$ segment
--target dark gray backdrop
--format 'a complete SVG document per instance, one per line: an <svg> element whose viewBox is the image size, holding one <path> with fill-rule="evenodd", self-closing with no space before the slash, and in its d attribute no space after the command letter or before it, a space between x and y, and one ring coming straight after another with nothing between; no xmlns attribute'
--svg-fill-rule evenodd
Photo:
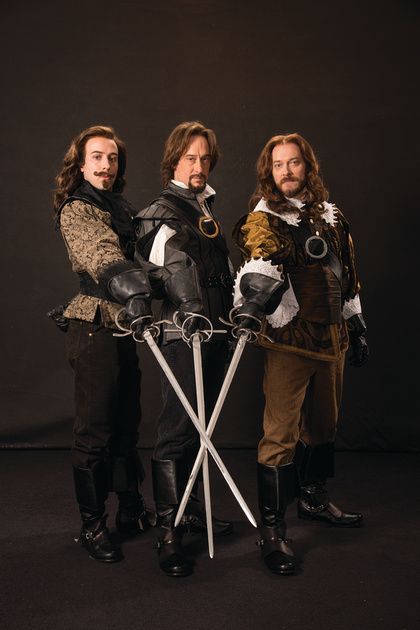
<svg viewBox="0 0 420 630"><path fill-rule="evenodd" d="M75 2L70 3L17 1L2 11L2 190L1 305L2 357L0 442L6 446L68 446L71 440L72 374L64 359L63 337L44 316L47 310L75 294L76 285L61 241L51 222L51 194L64 152L73 136L89 124L112 124L127 144L129 154L127 197L141 208L160 191L159 166L163 142L171 129L182 120L199 119L216 130L224 156L209 181L218 191L217 211L229 236L236 219L245 212L255 181L254 162L265 141L275 133L299 131L315 146L332 199L347 214L355 240L372 356L369 366L359 371L348 368L338 443L341 448L419 449L417 365L417 279L414 274L419 241L418 174L418 61L419 3L406 1L354 2L182 0ZM260 434L262 401L261 388L262 352L248 349L217 430L217 443L226 446L254 446ZM151 446L158 404L158 371L146 348L141 349L145 388L142 445Z"/></svg>

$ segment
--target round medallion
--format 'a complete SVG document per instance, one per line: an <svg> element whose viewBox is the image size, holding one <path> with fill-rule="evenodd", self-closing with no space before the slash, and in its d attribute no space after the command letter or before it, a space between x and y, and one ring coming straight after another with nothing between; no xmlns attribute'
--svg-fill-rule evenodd
<svg viewBox="0 0 420 630"><path fill-rule="evenodd" d="M198 226L201 233L208 238L216 238L219 234L220 231L217 222L213 218L205 216L200 217Z"/></svg>
<svg viewBox="0 0 420 630"><path fill-rule="evenodd" d="M310 236L305 243L305 250L308 255L312 258L317 259L322 259L327 255L328 251L328 246L326 241L322 237L318 236Z"/></svg>

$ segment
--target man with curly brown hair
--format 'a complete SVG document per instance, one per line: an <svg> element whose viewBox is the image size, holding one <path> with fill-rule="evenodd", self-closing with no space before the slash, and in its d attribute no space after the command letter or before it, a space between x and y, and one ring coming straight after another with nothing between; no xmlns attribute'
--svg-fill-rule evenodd
<svg viewBox="0 0 420 630"><path fill-rule="evenodd" d="M273 136L265 146L257 162L258 183L250 204L250 213L241 219L235 228L234 237L243 254L245 262L237 275L234 302L243 328L258 328L260 320L264 321L260 345L265 348L264 391L265 395L264 434L258 446L258 491L261 516L261 549L265 564L274 573L288 575L295 571L293 552L286 538L285 512L288 504L298 495L298 517L340 527L355 527L361 525L362 515L343 511L330 502L325 481L334 473L334 442L341 395L345 352L350 344L352 352L351 363L359 367L367 361L366 327L362 317L352 241L348 224L342 213L328 199L328 193L319 174L318 162L310 145L301 135L295 134Z"/></svg>
<svg viewBox="0 0 420 630"><path fill-rule="evenodd" d="M130 337L119 338L112 336L116 329L115 316L124 304L128 318L134 318L149 313L150 287L146 275L133 261L135 234L133 226L134 209L121 194L125 185L126 149L111 127L95 126L84 130L73 140L65 156L62 169L58 176L54 202L57 223L62 233L73 270L78 276L80 290L63 311L68 321L66 344L68 359L74 371L75 385L75 412L73 454L74 484L82 520L80 541L91 557L101 562L116 562L122 558L120 549L111 541L105 521L105 503L110 490L117 492L119 503L115 526L123 537L139 533L149 525L148 516L139 487L144 475L136 446L140 419L140 373L134 340Z"/></svg>

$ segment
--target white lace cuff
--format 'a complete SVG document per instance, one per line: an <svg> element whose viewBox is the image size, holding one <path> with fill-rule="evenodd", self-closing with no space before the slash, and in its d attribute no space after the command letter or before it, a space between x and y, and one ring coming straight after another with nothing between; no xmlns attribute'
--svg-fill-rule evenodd
<svg viewBox="0 0 420 630"><path fill-rule="evenodd" d="M244 300L240 288L240 281L243 276L248 273L256 273L273 278L281 282L284 282L284 274L278 270L277 266L268 261L259 258L257 259L252 259L244 263L244 264L238 271L235 280L233 292L233 301L234 307L242 306Z"/></svg>
<svg viewBox="0 0 420 630"><path fill-rule="evenodd" d="M342 312L343 318L347 320L354 315L363 313L362 312L361 304L359 295L358 293L355 297L349 300L345 301Z"/></svg>
<svg viewBox="0 0 420 630"><path fill-rule="evenodd" d="M289 287L283 295L280 303L274 312L266 317L268 323L274 328L279 328L284 326L292 320L299 311L299 306L289 277L288 275Z"/></svg>
<svg viewBox="0 0 420 630"><path fill-rule="evenodd" d="M278 270L277 266L268 261L259 258L247 261L239 270L235 279L234 292L234 306L237 307L243 305L243 296L240 289L240 279L247 273L259 273L266 276L271 277L281 282L285 280L284 274ZM292 286L288 275L289 287L283 295L280 303L272 314L268 315L266 319L273 328L278 328L283 326L290 322L300 309Z"/></svg>

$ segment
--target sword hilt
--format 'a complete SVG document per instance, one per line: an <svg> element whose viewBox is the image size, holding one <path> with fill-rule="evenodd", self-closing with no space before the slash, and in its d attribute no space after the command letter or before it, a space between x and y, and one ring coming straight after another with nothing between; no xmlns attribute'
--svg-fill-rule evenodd
<svg viewBox="0 0 420 630"><path fill-rule="evenodd" d="M125 313L125 309L121 308L115 315L114 320L118 329L122 331L122 333L113 333L113 336L118 337L124 337L130 335L132 335L134 339L137 343L144 343L145 341L143 335L146 330L150 332L151 336L155 339L160 335L160 324L165 323L172 323L168 320L162 320L154 322L152 315L146 315L133 319L129 324L124 326L120 316Z"/></svg>
<svg viewBox="0 0 420 630"><path fill-rule="evenodd" d="M173 317L173 323L179 330L182 338L190 348L192 339L194 335L199 335L200 339L200 342L207 343L211 338L214 332L214 328L211 322L207 317L199 313L187 312L183 313L188 316L179 324L179 316L180 310L174 312ZM195 318L199 318L204 320L208 326L208 328L199 328L190 334L187 333L188 323L192 321Z"/></svg>
<svg viewBox="0 0 420 630"><path fill-rule="evenodd" d="M239 339L240 336L246 335L246 342L253 343L257 343L259 335L266 336L262 334L262 324L261 320L253 315L244 313L239 314L237 313L238 307L233 307L229 313L229 321L224 320L223 318L219 317L220 321L231 328L231 333L234 339ZM259 329L255 330L248 328L240 327L240 319L245 317L257 321L259 325Z"/></svg>

